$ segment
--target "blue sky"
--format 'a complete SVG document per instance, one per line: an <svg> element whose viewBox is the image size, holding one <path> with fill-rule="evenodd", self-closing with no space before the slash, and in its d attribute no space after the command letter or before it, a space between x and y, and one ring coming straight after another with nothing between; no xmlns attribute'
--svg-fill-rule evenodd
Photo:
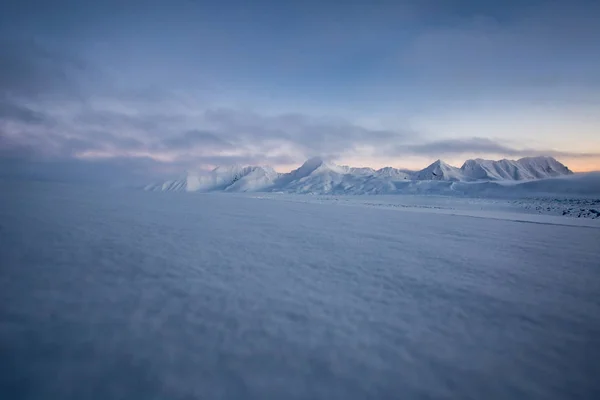
<svg viewBox="0 0 600 400"><path fill-rule="evenodd" d="M5 171L55 171L59 176L74 168L103 178L126 174L155 175L174 174L190 168L208 168L221 164L270 164L283 171L292 168L309 156L320 155L345 164L420 168L439 158L460 165L467 157L508 158L542 154L553 155L576 170L600 169L600 4L596 1L489 1L431 0L409 1L200 1L196 0L146 1L20 1L3 2L0 11L0 158Z"/></svg>

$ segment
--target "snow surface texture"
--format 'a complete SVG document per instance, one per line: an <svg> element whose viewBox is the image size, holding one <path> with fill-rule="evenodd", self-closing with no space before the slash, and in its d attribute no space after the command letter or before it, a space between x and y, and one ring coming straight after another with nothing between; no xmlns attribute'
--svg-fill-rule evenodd
<svg viewBox="0 0 600 400"><path fill-rule="evenodd" d="M478 186L453 185L461 182L522 181L571 175L571 171L558 161L550 157L521 158L516 161L510 160L492 161L479 159L466 161L461 168L451 166L440 160L420 171L414 172L387 167L379 170L341 166L326 162L318 157L310 159L297 169L289 173L279 174L269 167L262 166L252 167L219 167L208 173L199 173L189 172L180 179L146 186L145 190L160 191L223 191L238 192L277 191L289 193L345 194L379 194L429 191L434 192L454 191L459 193L463 190L481 190ZM422 183L431 181L435 183Z"/></svg>
<svg viewBox="0 0 600 400"><path fill-rule="evenodd" d="M411 196L342 196L349 206L341 206L334 196L187 194L94 189L52 184L4 184L0 204L0 398L5 399L399 399L596 399L600 397L600 249L599 221L539 215L507 201Z"/></svg>
<svg viewBox="0 0 600 400"><path fill-rule="evenodd" d="M528 210L534 210L541 214L551 214L582 218L600 219L600 199L554 199L541 198L537 199L527 199L515 200L514 203Z"/></svg>

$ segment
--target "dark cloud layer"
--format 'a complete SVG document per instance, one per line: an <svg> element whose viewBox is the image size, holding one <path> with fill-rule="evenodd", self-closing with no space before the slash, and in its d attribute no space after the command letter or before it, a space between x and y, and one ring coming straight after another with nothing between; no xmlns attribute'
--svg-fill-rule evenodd
<svg viewBox="0 0 600 400"><path fill-rule="evenodd" d="M176 135L165 139L161 141L161 147L168 149L190 149L198 146L217 150L225 150L235 148L233 144L221 138L217 134L207 131L194 129L185 132L180 135Z"/></svg>
<svg viewBox="0 0 600 400"><path fill-rule="evenodd" d="M15 37L8 36L0 38L0 96L7 97L32 98L51 95L56 98L61 95L75 96L78 92L77 78L87 67L83 61L75 55L65 50L58 45L50 46L30 37Z"/></svg>
<svg viewBox="0 0 600 400"><path fill-rule="evenodd" d="M1 157L0 162L0 179L52 181L65 182L74 182L84 184L119 186L146 183L155 179L166 179L180 174L184 167L180 165L166 165L150 158L118 158L90 160L82 160L73 158L51 159L42 159L36 158L30 159L18 157Z"/></svg>
<svg viewBox="0 0 600 400"><path fill-rule="evenodd" d="M534 156L548 156L574 158L593 158L600 157L600 153L580 153L559 151L548 149L519 149L499 143L491 139L478 137L473 138L453 139L434 141L418 144L412 144L396 146L388 152L389 155L398 156L410 154L424 155L426 156L437 155L442 156L483 155L487 155L491 154L517 157Z"/></svg>
<svg viewBox="0 0 600 400"><path fill-rule="evenodd" d="M389 158L494 155L517 157L541 154L572 158L594 158L600 154L516 147L486 137L431 139L401 123L393 129L373 129L342 118L330 118L326 107L322 117L296 112L270 112L268 106L251 112L242 107L221 105L205 87L225 87L253 98L253 90L275 97L288 97L343 104L348 93L376 104L379 95L394 99L394 109L427 107L437 98L453 105L487 94L494 101L499 94L518 100L537 98L557 102L584 99L595 105L600 84L600 54L595 50L600 34L596 18L600 13L600 2L532 1L485 2L476 0L380 2L374 5L351 1L340 11L339 2L262 2L253 7L237 2L237 7L184 0L141 2L41 1L26 0L10 2L0 8L0 157L12 166L4 171L28 170L26 164L67 176L72 169L100 176L138 176L229 163L290 165L314 155L326 155L333 159L377 153ZM376 91L362 92L367 87L377 87ZM558 86L569 90L551 92Z"/></svg>
<svg viewBox="0 0 600 400"><path fill-rule="evenodd" d="M193 118L185 115L160 116L144 114L134 115L97 111L86 108L79 109L78 114L71 118L54 117L54 125L39 125L44 118L31 110L11 104L3 114L4 125L11 125L10 129L18 134L12 136L13 147L22 146L36 142L40 143L39 150L41 154L55 149L55 154L62 155L101 150L111 153L129 152L168 153L179 159L195 157L198 162L213 161L222 157L224 162L233 157L229 153L237 153L240 159L267 157L282 148L289 149L286 159L298 161L311 154L328 154L334 157L339 157L359 146L387 146L406 139L409 133L370 129L343 121L318 118L300 114L289 114L270 116L228 109L210 109L204 112L195 114Z"/></svg>
<svg viewBox="0 0 600 400"><path fill-rule="evenodd" d="M28 107L15 102L0 98L0 120L15 120L30 124L40 124L48 121L49 119L45 114L34 110Z"/></svg>
<svg viewBox="0 0 600 400"><path fill-rule="evenodd" d="M340 155L359 146L369 145L377 147L401 140L406 136L408 132L370 129L343 121L324 118L317 118L296 113L271 116L267 116L254 113L242 112L232 109L213 109L205 112L204 118L208 124L214 127L222 137L233 143L242 144L271 143L275 145L287 143L292 145L301 154L327 153Z"/></svg>

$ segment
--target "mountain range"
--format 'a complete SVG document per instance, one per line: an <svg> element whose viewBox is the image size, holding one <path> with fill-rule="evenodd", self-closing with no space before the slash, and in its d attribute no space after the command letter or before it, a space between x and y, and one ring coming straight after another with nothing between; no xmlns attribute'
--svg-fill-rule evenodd
<svg viewBox="0 0 600 400"><path fill-rule="evenodd" d="M564 176L573 174L567 167L552 157L528 157L517 160L502 160L496 161L480 159L467 160L459 169L440 160L419 171L413 171L387 167L376 170L371 168L359 168L337 165L316 157L306 161L298 168L288 173L279 173L269 166L240 166L218 167L208 172L188 172L178 179L147 185L143 189L153 191L195 191L258 192L262 191L296 193L313 193L324 194L329 193L372 194L397 192L410 182L422 185L429 181L454 182L482 182L527 181Z"/></svg>

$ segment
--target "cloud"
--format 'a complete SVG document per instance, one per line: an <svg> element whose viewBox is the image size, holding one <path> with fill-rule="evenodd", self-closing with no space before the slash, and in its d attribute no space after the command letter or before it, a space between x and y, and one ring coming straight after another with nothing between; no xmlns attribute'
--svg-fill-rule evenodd
<svg viewBox="0 0 600 400"><path fill-rule="evenodd" d="M518 15L500 18L492 13L471 14L468 18L456 18L455 23L447 23L422 32L401 52L401 65L417 70L415 81L434 83L437 88L453 88L451 94L464 93L472 94L490 90L498 95L503 88L551 89L577 86L583 88L600 85L600 56L596 50L600 30L597 23L600 7L599 2L585 1L577 6L565 1L532 3L520 6Z"/></svg>
<svg viewBox="0 0 600 400"><path fill-rule="evenodd" d="M0 120L16 120L32 124L37 124L47 122L49 121L48 116L43 113L34 110L28 107L15 102L4 100L0 98Z"/></svg>
<svg viewBox="0 0 600 400"><path fill-rule="evenodd" d="M548 156L574 158L600 158L600 153L583 153L559 151L548 149L544 150L538 149L519 149L501 144L491 139L479 137L441 140L417 144L397 145L385 153L391 156L406 155L417 155L441 157L446 156L500 155L517 157L534 156Z"/></svg>
<svg viewBox="0 0 600 400"><path fill-rule="evenodd" d="M245 166L250 165L266 165L270 166L291 165L298 165L298 158L296 157L284 154L276 155L266 155L258 153L251 154L229 155L224 155L204 156L200 159L202 163L198 165L198 158L192 156L188 158L185 157L179 160L180 163L186 165L195 165L200 168L207 169L222 165L241 165Z"/></svg>
<svg viewBox="0 0 600 400"><path fill-rule="evenodd" d="M314 117L297 113L284 114L272 116L267 116L256 113L242 112L231 109L213 109L205 111L204 120L231 143L243 143L248 144L259 143L276 145L287 144L291 146L299 153L303 155L318 153L324 153L340 156L346 152L361 146L373 146L377 147L399 141L414 133L407 130L378 130L365 127L342 120Z"/></svg>
<svg viewBox="0 0 600 400"><path fill-rule="evenodd" d="M185 160L191 164L225 163L233 160L272 161L299 162L311 155L326 154L333 158L340 157L362 146L378 147L391 145L406 138L410 132L370 129L347 121L296 114L267 115L232 109L218 108L182 113L175 111L163 110L161 114L155 114L148 110L122 105L118 101L110 104L110 110L102 109L95 105L81 105L62 115L43 116L53 124L39 123L44 120L32 110L23 108L14 103L7 104L0 130L5 139L0 144L0 148L27 148L29 153L38 151L40 155L101 157L136 156L140 154L158 159ZM114 109L128 110L119 113Z"/></svg>
<svg viewBox="0 0 600 400"><path fill-rule="evenodd" d="M221 138L217 134L207 131L194 129L185 132L180 135L176 135L165 139L161 141L161 147L168 149L188 149L198 147L198 146L215 150L225 150L234 148L233 144Z"/></svg>
<svg viewBox="0 0 600 400"><path fill-rule="evenodd" d="M54 96L65 95L73 95L78 93L77 77L89 67L83 60L59 47L47 45L33 39L23 38L2 37L0 41L0 92L0 97L7 96L21 98L30 98L50 94Z"/></svg>
<svg viewBox="0 0 600 400"><path fill-rule="evenodd" d="M158 178L167 178L181 173L183 166L177 165L165 164L149 158L120 158L85 160L72 158L56 159L25 159L18 157L0 157L0 178L5 179L52 181L91 184L112 185L116 186L138 184L151 181Z"/></svg>
<svg viewBox="0 0 600 400"><path fill-rule="evenodd" d="M409 129L393 130L372 129L343 120L294 113L270 115L227 108L214 108L184 112L179 109L163 109L157 114L134 104L123 105L113 100L100 109L97 105L80 106L63 115L38 115L35 109L20 106L15 103L5 103L0 109L0 157L15 156L32 161L57 162L69 165L70 161L98 163L89 171L99 174L99 169L116 172L119 166L129 168L140 160L152 160L156 163L150 171L156 174L168 171L203 168L232 164L270 164L276 167L297 165L310 156L319 155L335 160L341 160L347 157L395 157L414 156L425 158L455 156L467 157L497 155L512 157L543 155L573 158L599 158L599 153L576 153L552 150L517 148L483 137L426 141L426 137ZM124 170L121 176L133 176L129 170ZM115 160L115 170L109 168L110 160ZM47 168L59 172L61 168ZM131 165L123 162L130 159Z"/></svg>
<svg viewBox="0 0 600 400"><path fill-rule="evenodd" d="M150 36L144 28L155 19L145 16L139 25L118 24L99 46L97 34L107 27L105 18L114 17L111 9L101 17L79 18L78 12L97 13L83 4L77 12L68 11L70 23L60 24L54 43L41 27L35 39L13 36L32 28L28 7L22 7L22 16L30 25L13 22L12 35L2 35L0 45L0 158L25 160L33 165L69 175L69 168L97 174L131 175L130 169L162 172L227 164L269 164L290 166L316 154L333 159L374 159L380 155L430 157L487 155L520 156L544 154L560 157L593 158L599 155L513 147L487 138L453 139L427 141L427 136L400 123L392 129L376 129L347 120L299 113L277 113L232 106L221 106L213 92L194 97L202 76L208 75L215 86L235 87L234 97L260 98L266 91L276 99L292 96L301 101L311 87L316 87L315 108L334 99L333 107L351 106L354 99L338 99L346 93L358 93L368 110L378 110L381 98L392 99L392 104L382 105L386 110L423 109L423 105L450 98L449 108L472 101L483 90L492 94L485 100L505 101L507 91L512 98L533 93L532 87L578 86L590 88L592 100L597 99L600 55L595 50L598 28L592 12L585 13L558 0L553 7L534 1L526 7L518 0L510 0L510 6L491 6L478 1L451 1L441 6L437 0L415 1L413 6L355 7L340 15L332 2L323 13L314 13L312 7L276 39L266 25L243 24L235 29L226 29L214 22L205 28L216 35L194 35L198 18L173 14L165 22L179 25L166 36ZM585 91L577 89L574 96L538 96L546 100L582 98ZM396 37L399 16L406 16L406 33ZM53 7L47 11L63 17L67 10ZM402 68L397 66L397 46L402 46ZM375 88L370 95L361 90L372 82ZM181 89L188 98L183 99L174 94ZM80 30L90 36L73 38ZM85 30L87 23L95 23L94 29ZM55 40L68 31L67 40Z"/></svg>
<svg viewBox="0 0 600 400"><path fill-rule="evenodd" d="M197 104L186 105L160 87L117 89L115 84L102 79L96 81L95 69L72 49L22 37L8 36L0 40L0 64L3 72L0 76L0 156L19 156L30 161L43 160L97 159L106 162L123 158L149 158L161 162L168 161L186 168L232 163L273 163L277 165L298 163L313 155L326 155L334 159L364 146L377 148L398 142L411 133L407 131L375 130L342 120L291 113L270 115L231 108L204 106L198 110Z"/></svg>

